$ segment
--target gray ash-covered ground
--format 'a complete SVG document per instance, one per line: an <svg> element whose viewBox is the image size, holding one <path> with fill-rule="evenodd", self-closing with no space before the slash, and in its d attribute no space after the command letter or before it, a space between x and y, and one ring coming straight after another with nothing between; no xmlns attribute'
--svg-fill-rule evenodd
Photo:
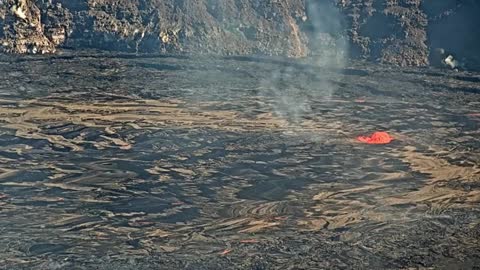
<svg viewBox="0 0 480 270"><path fill-rule="evenodd" d="M308 61L246 57L198 58L79 52L48 57L2 56L0 61L0 269L417 269L474 269L480 265L480 74L421 68L401 68L353 62L343 69L334 70L313 65ZM389 132L396 140L386 145L367 145L356 141L355 137L380 130Z"/></svg>

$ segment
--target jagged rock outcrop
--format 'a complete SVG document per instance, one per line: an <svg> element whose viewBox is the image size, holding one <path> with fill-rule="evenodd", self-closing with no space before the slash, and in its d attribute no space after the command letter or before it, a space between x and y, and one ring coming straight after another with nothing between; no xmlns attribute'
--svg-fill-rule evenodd
<svg viewBox="0 0 480 270"><path fill-rule="evenodd" d="M278 55L293 57L301 57L311 54L321 54L331 51L335 53L346 48L343 44L348 44L348 51L352 57L405 66L427 66L434 49L441 47L473 63L478 61L479 34L474 31L479 22L478 15L480 4L473 0L330 0L326 1L304 0L83 0L5 0L0 2L0 38L2 51L21 53L53 53L57 47L84 48L95 48L135 52L162 53L210 53L226 55L232 54L241 55L249 54ZM462 16L467 18L460 24ZM465 29L458 25L467 25Z"/></svg>
<svg viewBox="0 0 480 270"><path fill-rule="evenodd" d="M45 36L45 32L44 25L42 21L42 12L34 2L27 0L8 0L2 3L2 7L0 13L2 20L1 29L2 27L1 36L2 36L1 43L3 49L8 52L21 53L51 53L55 52L55 44Z"/></svg>
<svg viewBox="0 0 480 270"><path fill-rule="evenodd" d="M163 52L176 53L180 52L234 54L261 54L284 55L295 57L304 56L308 53L306 36L300 30L297 22L305 16L303 0L273 1L230 0L204 0L200 1L182 0L147 1L143 0L81 0L77 1L63 0L52 1L42 0L9 0L2 9L8 19L4 24L3 46L4 50L18 53L33 52L53 52L55 46L84 47L139 52ZM18 5L22 11L29 13L23 19L10 10ZM27 48L39 48L36 50L26 50L16 45L21 41ZM22 41L29 36L29 41ZM35 29L30 28L34 23Z"/></svg>
<svg viewBox="0 0 480 270"><path fill-rule="evenodd" d="M352 52L355 56L377 61L404 66L423 66L428 64L428 60L427 33L426 28L428 23L427 16L420 10L421 0L386 0L382 1L368 0L343 0L340 4L348 16L348 29L352 44Z"/></svg>

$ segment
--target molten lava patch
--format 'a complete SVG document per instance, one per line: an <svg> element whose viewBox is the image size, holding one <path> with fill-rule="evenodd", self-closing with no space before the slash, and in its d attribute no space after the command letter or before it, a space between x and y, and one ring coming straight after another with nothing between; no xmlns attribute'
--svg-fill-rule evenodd
<svg viewBox="0 0 480 270"><path fill-rule="evenodd" d="M361 142L369 144L387 144L394 140L393 139L388 133L384 132L375 132L370 136L360 136L356 138Z"/></svg>

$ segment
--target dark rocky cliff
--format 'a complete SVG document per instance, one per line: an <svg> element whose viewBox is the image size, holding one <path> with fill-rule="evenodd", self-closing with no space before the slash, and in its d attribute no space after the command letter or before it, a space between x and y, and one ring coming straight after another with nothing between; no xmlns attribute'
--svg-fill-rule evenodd
<svg viewBox="0 0 480 270"><path fill-rule="evenodd" d="M327 0L323 1L305 0L91 0L2 0L0 4L0 33L2 51L18 53L54 53L58 47L79 48L94 48L134 52L161 53L212 53L226 55L280 55L292 57L301 57L309 55L345 51L352 57L405 66L422 66L439 62L433 50L443 48L442 54L450 53L472 67L479 63L477 48L480 43L480 35L476 28L480 21L476 15L480 10L480 4L473 0Z"/></svg>

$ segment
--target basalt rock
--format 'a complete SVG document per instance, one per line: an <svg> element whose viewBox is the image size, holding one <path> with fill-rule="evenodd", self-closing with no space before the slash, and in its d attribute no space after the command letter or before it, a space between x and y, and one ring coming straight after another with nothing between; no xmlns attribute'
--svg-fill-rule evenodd
<svg viewBox="0 0 480 270"><path fill-rule="evenodd" d="M0 0L0 29L1 49L6 52L21 53L54 53L57 47L80 48L94 48L132 52L159 53L209 53L225 55L279 55L293 57L303 57L309 55L328 55L348 52L351 57L404 66L423 66L440 61L431 52L443 47L457 58L472 65L480 61L477 50L480 39L477 32L479 4L473 0L450 0L444 1L422 0L331 0L325 1L303 0L140 0Z"/></svg>
<svg viewBox="0 0 480 270"><path fill-rule="evenodd" d="M0 11L0 15L3 20L1 34L2 38L1 43L3 49L8 52L19 53L51 53L55 52L56 47L54 43L46 37L44 24L42 21L42 12L36 4L28 0L8 0L2 3L2 10Z"/></svg>
<svg viewBox="0 0 480 270"><path fill-rule="evenodd" d="M10 0L2 5L2 14L6 17L2 32L3 50L17 53L54 52L56 46L64 46L76 48L94 48L134 52L163 53L198 53L235 54L240 55L251 54L282 55L294 57L306 56L308 52L306 35L299 29L298 21L305 17L303 0L273 1L230 0L204 0L200 1L182 0L167 0L163 1L149 0L96 0L84 1L56 0ZM28 14L20 16L12 9L17 7ZM24 48L17 46L19 42L26 44ZM28 51L29 46L40 49Z"/></svg>
<svg viewBox="0 0 480 270"><path fill-rule="evenodd" d="M348 29L351 39L353 56L381 62L404 66L423 66L428 64L428 53L426 29L428 23L427 18L420 8L421 0L404 0L400 1L394 0L377 1L373 0L342 0L341 5L345 13L348 14Z"/></svg>

